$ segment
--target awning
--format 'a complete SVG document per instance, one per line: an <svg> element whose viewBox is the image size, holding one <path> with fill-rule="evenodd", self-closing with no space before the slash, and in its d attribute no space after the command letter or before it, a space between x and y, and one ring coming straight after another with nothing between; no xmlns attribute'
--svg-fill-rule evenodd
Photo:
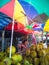
<svg viewBox="0 0 49 65"><path fill-rule="evenodd" d="M0 13L0 31L2 29L9 24L12 20L12 18L11 18L5 14L1 12Z"/></svg>

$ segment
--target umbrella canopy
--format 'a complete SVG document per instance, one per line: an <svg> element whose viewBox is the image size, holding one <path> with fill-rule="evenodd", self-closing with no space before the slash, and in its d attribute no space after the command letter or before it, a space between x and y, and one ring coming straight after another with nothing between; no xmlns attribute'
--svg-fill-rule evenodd
<svg viewBox="0 0 49 65"><path fill-rule="evenodd" d="M39 1L35 0L33 1L33 0L30 1L30 0L28 1L28 0L18 0L19 3L21 6L25 11L26 12L26 10L28 10L28 8L25 7L26 6L30 8L31 7L32 8L33 7L33 11L35 15L37 14L38 11L38 14L46 13L49 16L49 9L48 6L49 6L49 1L48 0L43 0L43 1L41 1L39 0ZM10 0L10 2L6 4L6 3L5 4L7 5L5 5L1 9L4 9L5 8L7 9L6 6L8 6L8 9L9 9L8 11L10 10L10 8L14 8L14 3L16 0ZM2 3L0 4L1 7L1 4L3 4L4 2L7 2L2 0L2 2L0 2L0 3ZM11 9L11 12L13 11L13 9ZM28 4L31 4L28 6ZM38 3L40 4L38 5ZM29 13L30 13L30 10ZM27 12L28 15L28 12ZM29 3L27 4L27 3ZM45 4L47 4L45 5ZM30 5L32 5L30 6ZM43 9L45 9L43 10ZM7 0L8 1L8 0ZM11 6L12 6L12 7ZM31 7L32 6L32 7ZM24 7L25 7L25 8ZM25 9L26 9L26 10ZM2 11L2 10L1 10Z"/></svg>
<svg viewBox="0 0 49 65"><path fill-rule="evenodd" d="M34 18L38 14L36 10L32 5L24 1L19 0L17 1L17 0L10 0L10 2L4 4L4 6L1 7L0 10L2 12L8 15L8 16L13 17L14 16L14 19L16 19L18 21L24 24L24 25L29 24L27 23L28 21L26 21L26 18L29 17L29 18ZM24 14L26 14L27 15L27 17ZM3 5L3 2L6 2L4 1L2 2ZM24 12L22 13L22 12ZM34 12L32 13L32 12ZM25 13L23 14L23 13ZM10 9L11 9L11 10ZM14 14L13 14L14 13ZM26 22L25 21L26 21Z"/></svg>
<svg viewBox="0 0 49 65"><path fill-rule="evenodd" d="M33 33L33 30L30 30L24 27L24 25L20 23L14 23L14 30L16 33L20 32L18 33L26 34ZM9 25L5 27L5 30L11 31L12 29L12 23L9 24Z"/></svg>
<svg viewBox="0 0 49 65"><path fill-rule="evenodd" d="M29 3L34 6L36 10L37 10L39 14L46 13L49 17L49 7L48 9L49 4L49 0L23 0L25 1ZM22 0L21 0L21 1L22 1Z"/></svg>
<svg viewBox="0 0 49 65"><path fill-rule="evenodd" d="M24 10L27 16L32 19L33 18L37 16L38 14L37 10L29 3L23 0L18 0L19 4L20 3Z"/></svg>
<svg viewBox="0 0 49 65"><path fill-rule="evenodd" d="M45 24L44 29L45 32L49 32L49 19L48 19Z"/></svg>
<svg viewBox="0 0 49 65"><path fill-rule="evenodd" d="M35 31L42 31L44 27L44 23L40 24L39 23L35 23L34 25L33 23L32 29Z"/></svg>
<svg viewBox="0 0 49 65"><path fill-rule="evenodd" d="M16 33L15 31L13 34L13 38L17 37L21 37L26 35L27 34L23 34L19 32ZM5 30L5 33L4 38L11 38L11 31L7 30ZM4 31L0 30L0 37L2 37L2 32Z"/></svg>
<svg viewBox="0 0 49 65"><path fill-rule="evenodd" d="M19 29L24 29L24 25L20 23L16 23L15 21L14 26L14 31L21 30ZM6 26L5 29L9 30L10 32L12 29L12 23L8 23L10 24Z"/></svg>
<svg viewBox="0 0 49 65"><path fill-rule="evenodd" d="M6 26L12 21L12 18L11 18L5 14L4 15L1 11L0 13L0 30L1 30Z"/></svg>

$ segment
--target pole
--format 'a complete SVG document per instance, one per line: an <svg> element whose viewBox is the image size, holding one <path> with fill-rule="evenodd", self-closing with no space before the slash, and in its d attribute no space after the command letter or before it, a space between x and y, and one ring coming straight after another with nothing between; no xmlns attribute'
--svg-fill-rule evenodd
<svg viewBox="0 0 49 65"><path fill-rule="evenodd" d="M11 39L10 50L10 57L11 59L12 49L13 38L14 26L14 18L12 24L12 28Z"/></svg>
<svg viewBox="0 0 49 65"><path fill-rule="evenodd" d="M46 32L46 43L48 47L47 38L47 33L49 32Z"/></svg>
<svg viewBox="0 0 49 65"><path fill-rule="evenodd" d="M4 31L3 29L2 36L2 53L4 50Z"/></svg>
<svg viewBox="0 0 49 65"><path fill-rule="evenodd" d="M12 27L11 39L10 49L10 53L9 57L11 58L12 52L12 48L13 38L14 26L14 12L13 15ZM15 9L16 0L15 1L14 6L14 11Z"/></svg>
<svg viewBox="0 0 49 65"><path fill-rule="evenodd" d="M42 29L42 44L43 42L43 33L44 31Z"/></svg>

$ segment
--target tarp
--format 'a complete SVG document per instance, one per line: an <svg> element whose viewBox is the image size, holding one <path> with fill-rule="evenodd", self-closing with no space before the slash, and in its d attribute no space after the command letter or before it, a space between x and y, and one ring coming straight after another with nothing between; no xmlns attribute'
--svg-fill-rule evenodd
<svg viewBox="0 0 49 65"><path fill-rule="evenodd" d="M17 32L24 34L34 33L33 32L35 31L25 28L26 27L22 24L17 22L18 23L14 23L14 30L17 34ZM5 30L10 31L12 30L12 23L11 23L5 27Z"/></svg>

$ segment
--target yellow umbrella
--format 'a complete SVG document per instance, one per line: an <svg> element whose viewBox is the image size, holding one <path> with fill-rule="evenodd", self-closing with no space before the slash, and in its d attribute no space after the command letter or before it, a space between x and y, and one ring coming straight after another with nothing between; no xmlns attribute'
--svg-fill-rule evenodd
<svg viewBox="0 0 49 65"><path fill-rule="evenodd" d="M45 27L44 25L44 30L45 32L49 32L49 18L46 22Z"/></svg>
<svg viewBox="0 0 49 65"><path fill-rule="evenodd" d="M14 6L14 15L13 16L15 20L17 20L19 23L21 23L25 25L28 24L28 20L27 20L27 17L23 13L25 13L24 10L18 1L18 0L15 0L15 6ZM23 12L23 13L22 13Z"/></svg>

